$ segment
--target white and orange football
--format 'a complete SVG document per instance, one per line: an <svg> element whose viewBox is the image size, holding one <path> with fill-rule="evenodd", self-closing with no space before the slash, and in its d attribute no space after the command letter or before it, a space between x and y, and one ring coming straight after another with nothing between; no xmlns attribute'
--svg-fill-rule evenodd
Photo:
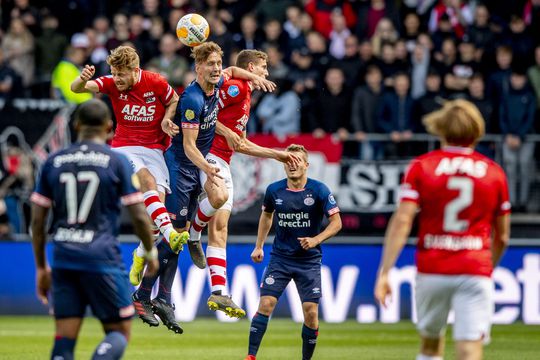
<svg viewBox="0 0 540 360"><path fill-rule="evenodd" d="M210 31L209 25L206 19L202 16L198 14L192 13L184 16L179 20L176 29L176 33L179 40L184 44L190 47L194 47L199 45L206 41L209 35Z"/></svg>

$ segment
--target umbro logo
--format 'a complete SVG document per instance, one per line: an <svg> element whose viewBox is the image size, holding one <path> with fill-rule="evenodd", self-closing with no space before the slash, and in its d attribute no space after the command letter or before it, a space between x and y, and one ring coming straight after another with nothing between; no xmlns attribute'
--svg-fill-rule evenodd
<svg viewBox="0 0 540 360"><path fill-rule="evenodd" d="M275 202L276 205L281 205L283 204L283 200L281 199L276 199Z"/></svg>
<svg viewBox="0 0 540 360"><path fill-rule="evenodd" d="M119 99L122 100L127 101L128 99L128 95L126 94L120 94Z"/></svg>

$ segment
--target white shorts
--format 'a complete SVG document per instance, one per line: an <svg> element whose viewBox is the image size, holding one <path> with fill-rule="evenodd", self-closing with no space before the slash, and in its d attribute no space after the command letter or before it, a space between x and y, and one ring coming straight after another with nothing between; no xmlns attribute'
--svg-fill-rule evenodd
<svg viewBox="0 0 540 360"><path fill-rule="evenodd" d="M153 175L156 182L158 191L167 194L171 193L169 182L169 173L164 159L162 150L158 149L153 149L140 146L126 146L122 147L117 147L112 149L126 156L130 162L135 173L144 168L146 168Z"/></svg>
<svg viewBox="0 0 540 360"><path fill-rule="evenodd" d="M446 275L422 274L418 273L416 280L416 288L415 297L418 322L417 328L421 335L428 338L438 338L444 334L450 310L454 310L455 317L453 331L453 338L457 341L474 341L483 339L484 343L488 343L490 338L491 319L494 310L493 297L494 285L492 279L483 276L461 275L450 276Z"/></svg>
<svg viewBox="0 0 540 360"><path fill-rule="evenodd" d="M230 169L230 165L224 160L218 157L213 154L209 153L206 157L207 161L214 166L220 169L218 174L222 177L226 187L228 191L228 199L225 203L220 209L225 210L231 211L233 204L233 193L234 195L232 177ZM203 188L203 192L200 196L205 197L206 195L204 191L204 185L207 179L206 173L202 171L199 171L199 176L201 185Z"/></svg>

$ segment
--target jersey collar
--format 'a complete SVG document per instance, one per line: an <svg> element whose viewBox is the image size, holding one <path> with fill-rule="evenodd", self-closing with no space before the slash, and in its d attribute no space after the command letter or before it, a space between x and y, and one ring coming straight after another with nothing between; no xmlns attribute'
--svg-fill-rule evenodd
<svg viewBox="0 0 540 360"><path fill-rule="evenodd" d="M442 149L443 151L455 153L466 154L472 154L474 151L474 149L469 147L453 146L444 146Z"/></svg>

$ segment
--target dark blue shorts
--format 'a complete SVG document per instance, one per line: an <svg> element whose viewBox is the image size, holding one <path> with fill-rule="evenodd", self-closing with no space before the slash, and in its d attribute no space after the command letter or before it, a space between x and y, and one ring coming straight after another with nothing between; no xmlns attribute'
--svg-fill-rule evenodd
<svg viewBox="0 0 540 360"><path fill-rule="evenodd" d="M52 269L53 284L52 289L54 313L56 319L75 317L83 318L88 304L95 316L104 323L113 323L129 319L135 314L131 299L131 288L127 273L105 274L78 270L62 269Z"/></svg>
<svg viewBox="0 0 540 360"><path fill-rule="evenodd" d="M184 228L187 221L192 221L198 202L198 197L201 191L199 176L199 169L195 167L182 167L176 160L172 151L167 151L164 156L169 172L171 192L166 198L165 205L170 215L173 226L177 228Z"/></svg>
<svg viewBox="0 0 540 360"><path fill-rule="evenodd" d="M260 288L260 296L271 296L279 298L291 280L295 282L300 298L302 302L309 302L318 303L321 296L321 265L320 261L315 262L313 261L303 263L272 256L263 276Z"/></svg>

